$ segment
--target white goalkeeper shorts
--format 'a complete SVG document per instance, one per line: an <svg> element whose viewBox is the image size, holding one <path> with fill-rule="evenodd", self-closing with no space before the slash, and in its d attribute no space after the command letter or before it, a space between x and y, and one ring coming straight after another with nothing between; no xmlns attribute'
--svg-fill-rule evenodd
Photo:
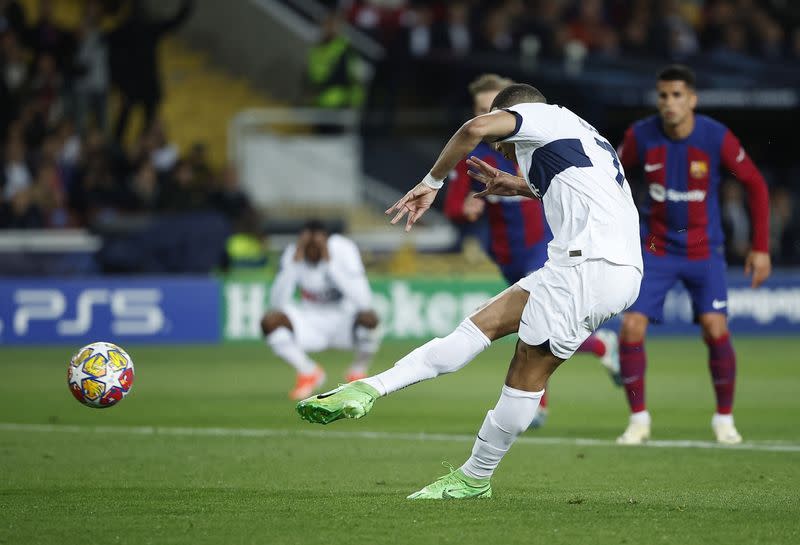
<svg viewBox="0 0 800 545"><path fill-rule="evenodd" d="M299 303L289 305L283 310L291 322L296 341L302 350L308 352L318 352L329 349L339 349L348 350L354 347L354 328L357 312L353 309L345 308L341 305L316 305Z"/></svg>
<svg viewBox="0 0 800 545"><path fill-rule="evenodd" d="M518 333L521 340L527 344L537 346L549 341L550 351L559 358L568 359L588 337L606 321L628 308L638 297L642 274L637 268L627 265L618 265L602 259L592 259L573 266L558 266L547 261L543 267L517 282L518 286L530 293L522 315Z"/></svg>

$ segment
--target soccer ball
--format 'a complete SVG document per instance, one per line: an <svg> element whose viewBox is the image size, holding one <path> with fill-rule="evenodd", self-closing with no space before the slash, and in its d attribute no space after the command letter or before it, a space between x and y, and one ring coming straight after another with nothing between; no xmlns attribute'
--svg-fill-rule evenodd
<svg viewBox="0 0 800 545"><path fill-rule="evenodd" d="M94 408L106 408L114 405L123 399L131 390L134 378L134 370L132 358L121 348L114 344L106 342L95 342L80 349L72 358L68 366L67 375L68 386L74 397L80 402L87 406Z"/></svg>

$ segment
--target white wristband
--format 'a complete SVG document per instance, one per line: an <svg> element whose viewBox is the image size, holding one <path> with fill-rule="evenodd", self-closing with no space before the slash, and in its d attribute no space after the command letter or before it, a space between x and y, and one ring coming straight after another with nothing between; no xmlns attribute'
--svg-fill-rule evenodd
<svg viewBox="0 0 800 545"><path fill-rule="evenodd" d="M430 172L423 178L422 183L433 189L439 189L443 187L443 182L444 178L440 179L434 178Z"/></svg>

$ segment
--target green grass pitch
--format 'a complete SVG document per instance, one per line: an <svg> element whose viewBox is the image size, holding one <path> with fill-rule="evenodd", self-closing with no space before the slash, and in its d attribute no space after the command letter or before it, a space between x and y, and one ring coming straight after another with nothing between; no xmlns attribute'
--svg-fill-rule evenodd
<svg viewBox="0 0 800 545"><path fill-rule="evenodd" d="M664 441L663 447L619 447L611 443L628 422L624 397L590 356L577 356L558 371L551 384L551 413L546 429L525 434L502 463L494 479L494 499L462 502L409 502L404 497L445 472L440 462L463 463L484 414L496 401L513 345L507 341L494 346L461 372L414 386L378 401L368 418L322 427L300 422L286 396L294 375L261 344L184 347L126 346L136 362L136 379L132 394L118 406L101 411L83 407L71 397L64 380L71 348L0 348L0 544L245 544L381 544L385 543L478 544L800 544L800 339L734 338L740 364L735 418L748 446L744 449L707 448L713 404L705 347L698 338L654 340L649 343L648 398L655 440ZM340 380L348 361L347 353L324 353L318 359L329 369L329 386ZM373 369L386 368L415 345L396 342L384 344Z"/></svg>

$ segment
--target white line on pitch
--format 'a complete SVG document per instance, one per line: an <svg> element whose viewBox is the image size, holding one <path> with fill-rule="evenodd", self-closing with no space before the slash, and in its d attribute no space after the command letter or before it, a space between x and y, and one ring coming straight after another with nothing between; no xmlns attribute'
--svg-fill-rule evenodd
<svg viewBox="0 0 800 545"><path fill-rule="evenodd" d="M147 426L93 426L0 423L0 431L17 432L106 433L137 435L192 436L241 437L300 437L350 439L367 439L413 441L474 442L474 435L355 431L254 429L238 428L153 427ZM800 444L768 442L748 442L738 445L722 445L708 441L680 440L658 440L648 442L645 446L651 448L682 448L785 452L800 452ZM541 437L521 436L515 443L538 445L611 446L616 446L615 441L589 438Z"/></svg>

